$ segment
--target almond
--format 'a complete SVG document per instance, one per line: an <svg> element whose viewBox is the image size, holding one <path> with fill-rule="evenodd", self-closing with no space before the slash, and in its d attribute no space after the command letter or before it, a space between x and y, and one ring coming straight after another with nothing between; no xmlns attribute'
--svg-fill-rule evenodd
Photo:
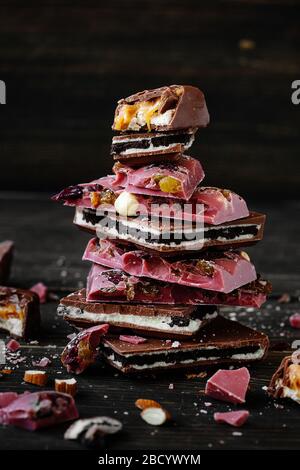
<svg viewBox="0 0 300 470"><path fill-rule="evenodd" d="M40 386L45 386L47 382L48 378L46 372L42 371L37 371L32 370L28 371L25 371L23 380L28 383L29 383Z"/></svg>
<svg viewBox="0 0 300 470"><path fill-rule="evenodd" d="M135 401L135 406L140 409L143 410L150 407L155 408L161 408L161 405L157 402L153 400L149 399L139 399Z"/></svg>
<svg viewBox="0 0 300 470"><path fill-rule="evenodd" d="M148 407L141 412L141 416L144 421L148 424L154 426L159 426L163 425L166 421L170 420L171 418L170 414L164 409L160 407Z"/></svg>
<svg viewBox="0 0 300 470"><path fill-rule="evenodd" d="M64 379L66 380L59 379L55 379L55 390L59 392L66 393L74 397L76 395L77 391L77 381L73 378L69 379Z"/></svg>

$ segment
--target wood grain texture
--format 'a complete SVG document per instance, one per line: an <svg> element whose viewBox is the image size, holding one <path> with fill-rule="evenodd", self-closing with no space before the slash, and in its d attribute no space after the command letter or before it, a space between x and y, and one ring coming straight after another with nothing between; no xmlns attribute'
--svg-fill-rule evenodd
<svg viewBox="0 0 300 470"><path fill-rule="evenodd" d="M299 166L299 108L291 104L291 82L300 76L299 48L300 44L298 21L300 9L299 3L290 1L198 1L160 0L128 1L112 0L108 2L49 2L37 8L36 2L0 2L0 39L1 79L6 80L8 105L2 107L0 116L1 138L0 145L2 170L0 174L1 188L49 190L58 189L65 185L94 178L110 171L109 147L112 134L110 127L116 100L137 90L169 83L191 83L199 86L205 91L211 116L211 126L200 132L191 153L201 159L207 174L207 183L231 187L242 194L267 198L275 197L280 186L285 197L294 197L297 193ZM252 40L246 47L243 39Z"/></svg>
<svg viewBox="0 0 300 470"><path fill-rule="evenodd" d="M298 244L300 225L295 215L299 209L299 202L279 203L272 206L265 203L256 208L269 214L265 240L249 250L258 268L274 282L275 292L270 301L259 311L252 309L226 308L222 311L224 315L265 332L270 336L272 349L264 362L251 366L251 386L246 405L251 414L249 421L240 431L242 436L232 435L236 429L213 422L213 412L229 410L229 406L204 396L205 379L188 380L184 373L165 373L156 377L132 378L123 375L108 367L94 367L78 377L79 391L76 400L81 416L108 415L121 420L124 425L124 432L109 444L111 449L169 449L298 449L300 442L299 405L288 401L281 403L272 401L262 388L266 386L282 358L290 349L294 340L300 340L300 331L290 328L288 318L294 312L299 311L299 249ZM0 193L1 218L0 239L11 238L15 240L17 248L11 280L11 284L27 287L40 280L44 281L55 295L61 296L81 286L85 281L88 266L80 260L88 236L74 228L71 223L73 210L49 201L49 196L29 193ZM32 367L32 361L47 356L53 360L49 369L49 389L53 388L54 377L62 378L69 377L60 364L58 357L67 341L66 335L73 331L56 313L57 302L53 301L42 306L42 330L38 345L22 344L22 354L27 359L12 374L0 379L0 391L13 390L20 392L38 390L33 386L22 383L24 370ZM12 428L0 428L0 449L82 449L79 444L62 440L66 424L34 433ZM161 428L152 428L142 421L133 403L139 398L150 398L160 401L173 415L175 421ZM288 291L292 296L290 303L278 304L278 295ZM215 369L205 369L209 377ZM212 402L212 407L206 407L204 402ZM0 340L6 340L5 334L0 334ZM171 383L175 388L169 389Z"/></svg>

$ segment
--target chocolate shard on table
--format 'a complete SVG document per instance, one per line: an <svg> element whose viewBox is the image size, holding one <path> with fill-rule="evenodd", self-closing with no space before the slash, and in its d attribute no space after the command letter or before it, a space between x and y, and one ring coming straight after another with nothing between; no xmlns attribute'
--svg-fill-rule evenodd
<svg viewBox="0 0 300 470"><path fill-rule="evenodd" d="M85 369L94 363L97 356L97 350L102 336L107 333L109 326L108 324L101 324L81 331L73 338L71 340L64 349L61 355L61 362L68 372L78 374L82 373Z"/></svg>
<svg viewBox="0 0 300 470"><path fill-rule="evenodd" d="M84 328L99 324L106 323L110 325L110 332L119 329L129 329L140 334L164 337L180 337L190 336L195 334L210 321L217 317L218 311L217 307L212 305L192 306L174 306L143 304L135 304L131 303L127 304L110 302L111 303L94 303L86 301L86 291L83 289L67 296L61 299L58 308L58 313L69 323L77 327Z"/></svg>
<svg viewBox="0 0 300 470"><path fill-rule="evenodd" d="M249 211L245 200L234 192L227 189L200 186L196 189L188 202L182 200L166 197L160 197L138 194L133 194L129 193L122 188L115 188L114 185L115 176L111 175L88 183L71 186L63 190L51 198L55 201L60 201L69 206L75 206L87 209L98 209L97 212L106 211L117 213L122 216L130 216L145 215L170 219L186 220L196 222L203 222L210 225L217 225L222 223L244 218L249 216Z"/></svg>
<svg viewBox="0 0 300 470"><path fill-rule="evenodd" d="M115 163L113 170L116 176L114 183L117 187L122 187L128 192L134 194L139 194L182 199L186 201L190 199L197 187L204 178L205 174L199 161L187 155L178 154L169 161L154 163L137 168L132 167L120 162Z"/></svg>
<svg viewBox="0 0 300 470"><path fill-rule="evenodd" d="M178 285L146 278L140 278L128 274L121 270L104 267L100 265L94 264L91 269L87 281L86 301L91 302L110 302L163 304L176 305L198 305L202 304L215 305L250 306L260 307L265 302L267 294L271 292L271 287L268 282L260 279L237 289L230 293L225 293Z"/></svg>
<svg viewBox="0 0 300 470"><path fill-rule="evenodd" d="M10 240L5 240L7 241L0 242L0 284L6 284L9 278L11 267L13 256L14 246L14 242Z"/></svg>
<svg viewBox="0 0 300 470"><path fill-rule="evenodd" d="M181 131L148 133L138 134L123 134L115 136L112 139L111 154L114 160L120 161L132 165L140 164L143 162L154 162L158 160L164 161L164 159L169 158L170 154L183 153L193 144L196 129L186 129Z"/></svg>
<svg viewBox="0 0 300 470"><path fill-rule="evenodd" d="M131 275L138 277L144 277L166 282L220 292L228 293L256 279L256 271L248 256L245 252L231 251L218 251L214 252L208 251L202 252L193 258L183 259L161 258L159 254L153 255L140 250L133 249L126 249L121 245L113 242L108 239L103 239L99 240L94 238L88 244L82 259L111 268L122 270Z"/></svg>
<svg viewBox="0 0 300 470"><path fill-rule="evenodd" d="M42 428L47 427L78 418L78 412L74 400L70 395L53 391L42 391L33 393L25 393L18 396L6 406L0 409L0 423L6 425L11 425L33 431Z"/></svg>
<svg viewBox="0 0 300 470"><path fill-rule="evenodd" d="M126 244L133 244L145 250L157 252L165 256L173 256L181 253L186 254L213 247L225 249L232 248L240 248L254 244L263 238L265 219L265 215L251 211L249 217L229 222L225 222L215 226L199 223L185 223L181 221L149 218L145 216L134 218L119 216L111 213L103 214L95 210L76 207L73 223L80 228L95 234L100 238L110 238Z"/></svg>
<svg viewBox="0 0 300 470"><path fill-rule="evenodd" d="M0 329L17 338L31 338L36 336L39 330L40 324L40 306L38 295L28 290L19 289L15 288L0 286Z"/></svg>
<svg viewBox="0 0 300 470"><path fill-rule="evenodd" d="M181 85L171 85L149 90L142 91L123 99L119 100L115 113L112 129L116 131L169 131L192 128L206 127L209 122L209 116L204 95L201 90L193 86Z"/></svg>
<svg viewBox="0 0 300 470"><path fill-rule="evenodd" d="M268 392L272 397L277 398L289 398L300 404L300 363L299 359L293 362L293 356L286 356L282 361L279 367L272 377L268 388Z"/></svg>
<svg viewBox="0 0 300 470"><path fill-rule="evenodd" d="M117 336L109 336L105 338L101 346L102 355L109 364L125 373L149 372L169 369L186 368L222 364L235 364L250 363L264 358L268 349L269 341L267 336L245 326L218 316L217 318L204 327L196 338L174 342L156 339L149 339L144 343L136 345L121 341Z"/></svg>

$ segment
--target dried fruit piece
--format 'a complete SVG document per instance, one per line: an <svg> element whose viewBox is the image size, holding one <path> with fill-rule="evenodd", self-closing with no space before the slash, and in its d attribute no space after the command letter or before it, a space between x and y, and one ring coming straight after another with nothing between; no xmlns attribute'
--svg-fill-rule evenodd
<svg viewBox="0 0 300 470"><path fill-rule="evenodd" d="M143 410L150 407L154 407L161 408L161 405L157 402L153 400L149 399L139 399L135 401L135 406L140 409Z"/></svg>
<svg viewBox="0 0 300 470"><path fill-rule="evenodd" d="M94 363L98 354L97 348L98 348L100 342L101 336L107 333L109 326L107 323L102 325L98 325L82 331L70 341L62 352L61 359L62 364L66 367L68 372L79 374L83 372L87 367Z"/></svg>
<svg viewBox="0 0 300 470"><path fill-rule="evenodd" d="M47 382L48 378L48 377L45 371L39 371L32 370L28 371L25 371L23 380L28 383L29 383L40 386L45 386Z"/></svg>
<svg viewBox="0 0 300 470"><path fill-rule="evenodd" d="M181 182L177 179L171 176L158 176L153 178L158 184L161 191L167 193L174 194L179 192L182 191L182 186Z"/></svg>
<svg viewBox="0 0 300 470"><path fill-rule="evenodd" d="M170 420L171 418L170 414L164 409L160 407L148 407L142 411L141 414L142 419L150 425L155 426L159 426L163 425L166 421Z"/></svg>
<svg viewBox="0 0 300 470"><path fill-rule="evenodd" d="M55 390L58 392L66 393L74 397L76 395L77 391L77 381L73 378L69 379L67 379L63 380L59 379L55 379Z"/></svg>
<svg viewBox="0 0 300 470"><path fill-rule="evenodd" d="M100 447L104 447L106 437L118 433L122 428L122 423L115 419L108 417L104 416L100 416L87 419L80 419L74 422L67 430L64 435L64 439L69 440L81 440L82 443L88 447L98 448Z"/></svg>

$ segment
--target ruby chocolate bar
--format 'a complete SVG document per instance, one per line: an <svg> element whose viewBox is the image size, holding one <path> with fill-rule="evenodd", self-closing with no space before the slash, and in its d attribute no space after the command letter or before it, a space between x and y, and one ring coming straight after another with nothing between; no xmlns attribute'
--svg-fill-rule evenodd
<svg viewBox="0 0 300 470"><path fill-rule="evenodd" d="M266 299L266 296L271 290L270 284L266 281L259 279L228 294L185 286L144 278L140 278L128 274L121 270L117 269L107 268L100 265L94 264L91 269L88 277L86 299L89 302L125 302L178 305L197 305L202 304L215 305L250 306L260 307Z"/></svg>
<svg viewBox="0 0 300 470"><path fill-rule="evenodd" d="M56 195L51 198L56 201L62 201L65 205L78 207L95 209L112 212L117 212L115 205L117 199L121 199L124 207L122 211L118 210L120 215L146 215L154 217L170 218L197 222L202 222L212 225L217 225L226 222L248 217L249 213L246 203L240 196L230 190L211 187L198 187L188 202L166 197L158 197L136 194L127 193L121 188L114 188L113 184L115 177L111 175L88 183L71 186L66 188ZM135 210L133 214L130 211L132 204L132 197L135 203Z"/></svg>
<svg viewBox="0 0 300 470"><path fill-rule="evenodd" d="M209 116L206 105L204 94L196 87L180 85L172 85L155 89L143 91L122 99L118 101L112 128L117 131L139 131L143 130L166 131L172 131L178 129L183 129L205 127L209 124Z"/></svg>
<svg viewBox="0 0 300 470"><path fill-rule="evenodd" d="M256 279L256 272L246 253L229 251L225 252L203 252L191 259L164 259L157 254L153 255L133 248L129 250L107 239L92 239L88 244L82 259L87 260L112 268L120 269L131 275L139 277L146 277L162 281L209 290L228 293Z"/></svg>
<svg viewBox="0 0 300 470"><path fill-rule="evenodd" d="M117 336L106 337L101 346L101 353L109 364L125 373L132 373L163 370L168 369L198 367L219 364L235 364L248 363L263 359L267 352L269 344L267 336L245 326L218 316L217 318L204 327L195 338L175 342L156 339L149 339L141 344L133 344L121 341Z"/></svg>
<svg viewBox="0 0 300 470"><path fill-rule="evenodd" d="M275 398L289 398L300 404L300 366L299 361L293 361L292 356L286 356L282 361L279 367L271 379L268 389L268 393Z"/></svg>
<svg viewBox="0 0 300 470"><path fill-rule="evenodd" d="M116 176L114 183L117 187L123 187L128 192L135 194L140 194L156 196L167 196L171 198L178 198L188 201L199 184L204 178L205 174L199 161L189 156L178 154L176 158L162 163L153 163L136 169L118 162L114 165L113 170Z"/></svg>
<svg viewBox="0 0 300 470"><path fill-rule="evenodd" d="M67 322L77 327L85 328L103 323L108 323L111 331L122 328L129 329L143 335L155 335L159 334L165 337L173 337L190 336L196 334L206 324L217 316L218 312L217 307L210 305L196 306L171 306L144 304L103 303L95 303L87 302L85 288L61 299L58 308L58 313L63 316Z"/></svg>
<svg viewBox="0 0 300 470"><path fill-rule="evenodd" d="M190 147L194 140L195 129L185 129L187 130L169 132L134 134L121 134L112 138L111 154L115 160L127 162L131 165L151 160L152 162L159 158L163 160L172 153L182 153Z"/></svg>
<svg viewBox="0 0 300 470"><path fill-rule="evenodd" d="M162 255L171 256L180 253L189 253L212 247L221 247L225 249L230 247L237 248L250 245L262 239L265 225L265 215L253 212L247 217L235 221L225 222L215 226L198 223L180 223L175 221L154 219L143 216L135 218L124 217L109 213L105 215L94 210L76 207L74 221L75 225L92 233L96 233L99 238L110 238L121 242L134 244L148 251L159 251Z"/></svg>
<svg viewBox="0 0 300 470"><path fill-rule="evenodd" d="M14 244L12 241L8 240L0 243L0 284L6 284L9 278L10 271L12 260L13 254Z"/></svg>
<svg viewBox="0 0 300 470"><path fill-rule="evenodd" d="M5 331L12 336L26 338L35 336L37 334L40 324L39 297L31 291L6 287L0 287L0 329Z"/></svg>

